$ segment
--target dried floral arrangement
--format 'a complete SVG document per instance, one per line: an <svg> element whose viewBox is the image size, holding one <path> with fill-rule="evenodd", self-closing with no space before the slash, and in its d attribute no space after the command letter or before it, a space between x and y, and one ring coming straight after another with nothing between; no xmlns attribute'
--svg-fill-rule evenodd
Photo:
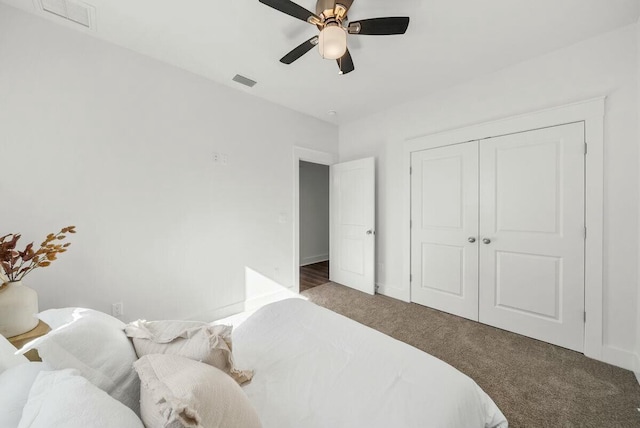
<svg viewBox="0 0 640 428"><path fill-rule="evenodd" d="M62 243L67 237L67 233L73 234L76 233L75 226L64 227L58 234L49 234L41 244L39 250L34 250L34 246L33 242L27 245L22 252L16 249L22 234L10 234L0 237L0 263L1 269L8 280L0 285L0 291L4 288L11 282L21 281L24 277L37 268L42 268L50 266L53 261L57 260L57 255L66 252L71 243Z"/></svg>

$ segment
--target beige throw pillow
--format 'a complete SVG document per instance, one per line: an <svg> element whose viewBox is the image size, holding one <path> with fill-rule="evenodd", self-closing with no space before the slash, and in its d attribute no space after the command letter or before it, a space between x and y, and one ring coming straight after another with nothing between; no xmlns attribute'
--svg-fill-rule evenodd
<svg viewBox="0 0 640 428"><path fill-rule="evenodd" d="M133 364L141 380L141 395L140 399L142 420L147 428L230 428L260 428L261 424L258 416L242 388L225 373L215 367L175 355L152 354L144 357Z"/></svg>
<svg viewBox="0 0 640 428"><path fill-rule="evenodd" d="M136 353L139 358L151 354L167 354L178 355L211 365L227 373L240 384L250 381L253 376L253 372L249 370L238 370L233 363L231 333L233 327L224 325L214 326L202 322L190 321L158 321L148 322L140 319L126 326L125 332L133 341Z"/></svg>

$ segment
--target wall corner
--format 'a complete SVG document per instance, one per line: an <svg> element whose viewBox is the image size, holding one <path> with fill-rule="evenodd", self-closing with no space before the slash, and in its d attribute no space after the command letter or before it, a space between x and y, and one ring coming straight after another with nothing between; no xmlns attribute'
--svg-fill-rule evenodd
<svg viewBox="0 0 640 428"><path fill-rule="evenodd" d="M636 102L637 116L637 140L640 145L640 16L637 21L636 28L637 37L636 40L636 65L637 87L637 98ZM640 382L640 275L639 275L637 291L637 298L636 311L637 315L636 330L636 366L634 371L639 384ZM640 204L639 206L639 219L640 222ZM640 246L640 235L639 237L638 245ZM640 269L640 263L638 265Z"/></svg>

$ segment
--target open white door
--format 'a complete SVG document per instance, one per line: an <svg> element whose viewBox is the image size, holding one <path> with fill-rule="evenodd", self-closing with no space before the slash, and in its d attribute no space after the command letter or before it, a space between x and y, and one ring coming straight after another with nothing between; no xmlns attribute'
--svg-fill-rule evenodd
<svg viewBox="0 0 640 428"><path fill-rule="evenodd" d="M330 280L369 294L375 294L375 158L367 158L359 160L338 164L331 166L331 175L330 198L331 204L330 227L331 231L330 242Z"/></svg>

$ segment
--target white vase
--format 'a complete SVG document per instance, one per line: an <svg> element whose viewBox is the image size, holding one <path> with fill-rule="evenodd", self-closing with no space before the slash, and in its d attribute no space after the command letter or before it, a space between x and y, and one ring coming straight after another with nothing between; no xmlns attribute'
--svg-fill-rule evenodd
<svg viewBox="0 0 640 428"><path fill-rule="evenodd" d="M7 286L0 291L0 335L8 338L25 333L33 329L38 325L39 321L36 315L38 312L38 297L36 291L22 284L21 280L14 282L9 282Z"/></svg>

